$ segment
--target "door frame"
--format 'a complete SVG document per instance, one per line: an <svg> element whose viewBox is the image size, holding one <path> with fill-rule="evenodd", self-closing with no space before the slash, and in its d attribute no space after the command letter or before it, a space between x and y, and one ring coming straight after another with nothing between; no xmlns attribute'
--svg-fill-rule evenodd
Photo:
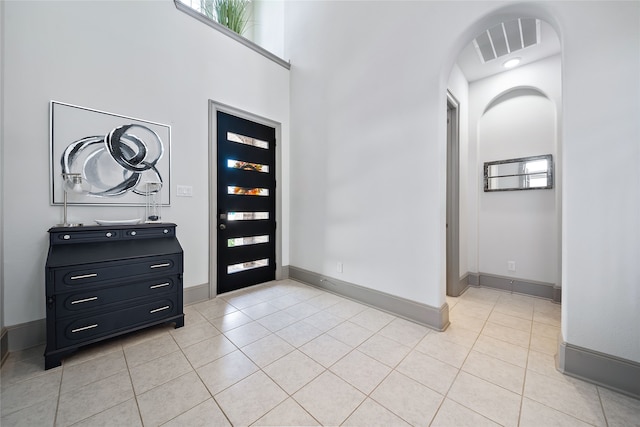
<svg viewBox="0 0 640 427"><path fill-rule="evenodd" d="M208 217L209 235L209 299L218 296L217 275L217 111L223 112L251 121L275 128L276 139L275 154L276 191L275 209L276 229L275 233L276 243L276 265L275 278L279 281L282 277L282 175L281 154L282 150L281 123L239 109L213 100L209 100L209 142L208 146L209 156L209 213Z"/></svg>
<svg viewBox="0 0 640 427"><path fill-rule="evenodd" d="M447 160L446 211L446 256L445 269L446 295L457 297L465 290L460 281L460 256L459 252L460 248L459 217L460 182L459 164L460 160L459 137L459 127L460 123L459 112L459 102L447 89Z"/></svg>

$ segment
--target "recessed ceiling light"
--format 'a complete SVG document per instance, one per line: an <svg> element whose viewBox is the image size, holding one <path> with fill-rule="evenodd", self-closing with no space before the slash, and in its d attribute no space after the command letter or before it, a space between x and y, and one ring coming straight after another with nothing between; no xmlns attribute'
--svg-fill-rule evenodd
<svg viewBox="0 0 640 427"><path fill-rule="evenodd" d="M505 62L504 62L503 66L506 68L512 68L516 66L520 63L521 59L519 58L512 58Z"/></svg>

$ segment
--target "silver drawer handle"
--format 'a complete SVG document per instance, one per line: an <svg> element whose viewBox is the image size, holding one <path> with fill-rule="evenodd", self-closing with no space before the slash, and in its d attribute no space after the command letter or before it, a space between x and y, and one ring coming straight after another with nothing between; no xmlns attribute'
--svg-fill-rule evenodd
<svg viewBox="0 0 640 427"><path fill-rule="evenodd" d="M169 309L171 307L167 305L168 306L161 307L150 311L150 314L165 310Z"/></svg>
<svg viewBox="0 0 640 427"><path fill-rule="evenodd" d="M162 263L164 264L151 265L150 268L158 268L167 267L171 265L171 263Z"/></svg>
<svg viewBox="0 0 640 427"><path fill-rule="evenodd" d="M95 324L91 325L75 329L74 329L70 332L74 333L90 329L96 328L98 325L99 324Z"/></svg>
<svg viewBox="0 0 640 427"><path fill-rule="evenodd" d="M94 274L87 274L83 275L75 276L70 277L71 280L83 279L88 278L96 277L99 275L96 273L92 273Z"/></svg>
<svg viewBox="0 0 640 427"><path fill-rule="evenodd" d="M165 287L170 285L170 283L162 283L164 284L159 284L151 286L150 285L150 289L155 289Z"/></svg>
<svg viewBox="0 0 640 427"><path fill-rule="evenodd" d="M75 304L87 302L97 300L98 298L97 296L93 296L95 297L87 298L79 300L72 301L71 304Z"/></svg>
<svg viewBox="0 0 640 427"><path fill-rule="evenodd" d="M133 231L129 234L132 236L136 236L137 232L136 234L136 231Z"/></svg>

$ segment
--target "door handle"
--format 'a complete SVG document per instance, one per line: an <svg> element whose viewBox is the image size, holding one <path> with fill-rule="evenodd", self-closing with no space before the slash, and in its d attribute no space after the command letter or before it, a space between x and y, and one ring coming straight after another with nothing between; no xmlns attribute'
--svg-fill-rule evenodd
<svg viewBox="0 0 640 427"><path fill-rule="evenodd" d="M224 230L226 229L226 225L224 224L220 224L219 227L220 230Z"/></svg>

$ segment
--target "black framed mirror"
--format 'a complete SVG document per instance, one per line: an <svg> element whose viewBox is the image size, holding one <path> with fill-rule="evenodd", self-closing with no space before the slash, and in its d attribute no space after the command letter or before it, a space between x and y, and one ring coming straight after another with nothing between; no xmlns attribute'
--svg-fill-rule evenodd
<svg viewBox="0 0 640 427"><path fill-rule="evenodd" d="M553 188L553 159L551 154L543 155L489 162L484 162L484 192L525 190L548 189Z"/></svg>

